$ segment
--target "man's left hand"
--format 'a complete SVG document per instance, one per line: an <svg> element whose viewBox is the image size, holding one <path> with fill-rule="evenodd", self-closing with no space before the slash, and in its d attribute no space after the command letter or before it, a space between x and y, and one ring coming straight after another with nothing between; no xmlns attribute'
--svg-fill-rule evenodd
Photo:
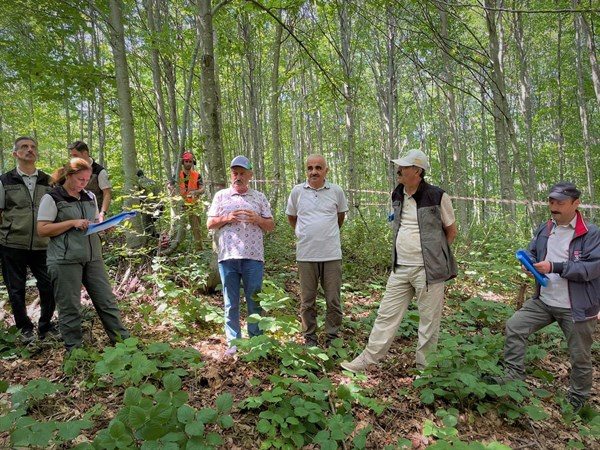
<svg viewBox="0 0 600 450"><path fill-rule="evenodd" d="M547 261L543 261L533 264L533 267L541 274L546 274L551 273L552 269L552 265L551 262Z"/></svg>

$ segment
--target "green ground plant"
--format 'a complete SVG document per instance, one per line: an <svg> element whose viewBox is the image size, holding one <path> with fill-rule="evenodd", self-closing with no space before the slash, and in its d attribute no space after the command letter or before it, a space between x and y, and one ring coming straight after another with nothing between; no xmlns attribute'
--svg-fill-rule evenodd
<svg viewBox="0 0 600 450"><path fill-rule="evenodd" d="M6 381L0 381L0 393L6 392L12 396L9 404L0 400L0 433L9 433L11 447L28 448L48 448L48 446L60 446L69 442L79 436L82 430L92 428L93 421L86 419L63 422L55 420L49 420L39 421L31 416L39 408L48 407L52 397L65 391L65 385L50 382L46 377L30 381L26 386L18 385L9 386Z"/></svg>
<svg viewBox="0 0 600 450"><path fill-rule="evenodd" d="M137 448L148 449L152 448L171 449L215 449L224 443L220 430L227 430L235 424L229 413L233 405L233 397L229 394L223 394L216 399L216 408L206 408L198 410L187 404L189 396L187 392L183 391L180 377L174 374L166 374L162 380L163 390L157 390L153 384L144 384L139 387L130 387L126 389L123 401L124 406L110 423L108 427L100 432L93 443L93 448L105 450Z"/></svg>
<svg viewBox="0 0 600 450"><path fill-rule="evenodd" d="M194 371L202 366L201 355L197 350L190 348L172 348L168 343L150 343L143 351L139 347L143 344L136 338L128 338L123 343L118 343L113 347L106 347L101 355L101 359L95 365L94 372L99 384L109 383L115 386L134 386L149 380L160 380L163 376L170 374L181 376L188 376L190 369Z"/></svg>

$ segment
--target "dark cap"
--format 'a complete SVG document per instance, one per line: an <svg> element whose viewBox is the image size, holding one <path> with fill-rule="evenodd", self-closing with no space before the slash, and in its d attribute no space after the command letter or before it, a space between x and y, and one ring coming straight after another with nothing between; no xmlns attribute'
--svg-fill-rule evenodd
<svg viewBox="0 0 600 450"><path fill-rule="evenodd" d="M547 197L559 200L565 200L570 198L574 200L579 199L581 193L576 187L574 183L568 182L560 182L553 185Z"/></svg>

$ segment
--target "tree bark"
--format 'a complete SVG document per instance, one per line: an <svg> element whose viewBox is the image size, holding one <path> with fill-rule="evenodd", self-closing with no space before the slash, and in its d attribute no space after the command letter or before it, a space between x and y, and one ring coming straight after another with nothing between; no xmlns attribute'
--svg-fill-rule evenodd
<svg viewBox="0 0 600 450"><path fill-rule="evenodd" d="M354 190L358 189L355 155L356 140L355 135L355 107L356 99L355 94L356 90L353 79L354 73L351 44L352 34L352 25L348 9L349 3L343 0L338 5L338 14L340 26L340 34L341 50L339 56L344 78L342 89L344 97L345 121L346 139L345 146L346 152L347 180L347 194L349 210L347 216L351 219L354 217L356 204Z"/></svg>
<svg viewBox="0 0 600 450"><path fill-rule="evenodd" d="M582 49L581 16L576 14L574 18L575 32L576 61L577 83L577 95L579 111L579 115L582 128L584 155L586 169L587 183L587 187L589 194L591 204L595 203L594 173L591 152L591 148L587 109L584 88L584 81L582 63ZM594 210L592 207L589 214L592 219L594 218Z"/></svg>
<svg viewBox="0 0 600 450"><path fill-rule="evenodd" d="M132 106L131 92L129 82L128 65L125 47L123 17L122 9L123 5L122 0L109 0L110 15L109 20L109 34L115 65L116 84L119 103L120 127L122 142L122 160L124 176L124 191L125 195L124 204L127 209L131 209L135 201L133 197L137 167L137 157ZM127 246L133 249L143 246L141 219L137 216L132 222L132 232L127 232L126 236Z"/></svg>
<svg viewBox="0 0 600 450"><path fill-rule="evenodd" d="M207 187L212 197L216 191L222 189L226 186L225 167L222 143L219 95L217 88L213 39L213 29L211 5L211 0L198 0L198 23L200 31L202 44L200 66L201 64L202 108L202 119L204 128L206 132L206 145L207 153L206 164L208 168L207 179Z"/></svg>

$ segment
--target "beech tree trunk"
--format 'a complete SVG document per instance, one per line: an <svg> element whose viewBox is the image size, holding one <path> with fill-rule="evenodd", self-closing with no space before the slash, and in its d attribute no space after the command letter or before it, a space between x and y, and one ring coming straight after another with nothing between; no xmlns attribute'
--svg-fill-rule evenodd
<svg viewBox="0 0 600 450"><path fill-rule="evenodd" d="M124 189L125 196L124 203L127 209L132 208L135 201L132 196L135 184L137 168L137 159L131 94L129 80L128 66L125 47L122 5L122 0L109 0L110 13L109 22L109 29L110 41L114 59L116 83L119 109L121 138L123 147L122 156L123 171L125 184ZM143 246L141 219L137 216L133 221L132 232L127 232L126 236L127 246L133 249Z"/></svg>

